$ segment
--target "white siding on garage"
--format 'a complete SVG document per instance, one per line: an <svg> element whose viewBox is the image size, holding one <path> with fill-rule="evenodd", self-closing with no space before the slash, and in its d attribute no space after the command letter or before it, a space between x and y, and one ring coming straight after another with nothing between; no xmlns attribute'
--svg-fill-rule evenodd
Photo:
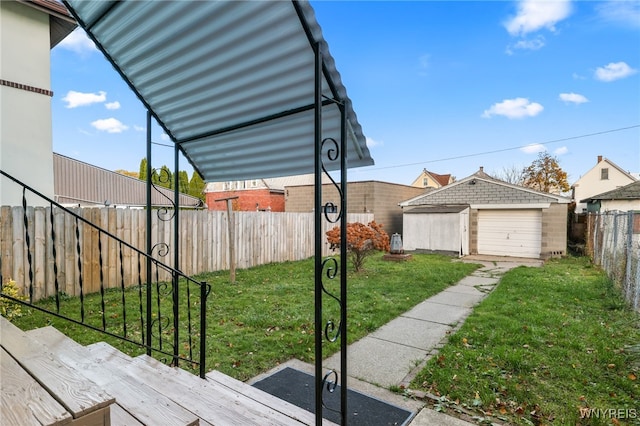
<svg viewBox="0 0 640 426"><path fill-rule="evenodd" d="M406 250L414 250L418 249L440 251L456 252L457 253L468 254L468 209L463 212L457 213L403 214L403 248Z"/></svg>
<svg viewBox="0 0 640 426"><path fill-rule="evenodd" d="M478 210L478 254L539 258L541 251L541 241L542 215L541 210L533 209L525 209L521 210Z"/></svg>

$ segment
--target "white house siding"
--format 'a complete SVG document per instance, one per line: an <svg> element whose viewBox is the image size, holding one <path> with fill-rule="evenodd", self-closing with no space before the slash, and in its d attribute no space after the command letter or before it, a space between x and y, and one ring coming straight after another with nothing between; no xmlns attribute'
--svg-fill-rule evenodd
<svg viewBox="0 0 640 426"><path fill-rule="evenodd" d="M629 184L634 182L634 178L609 160L605 158L598 162L595 167L586 172L573 186L574 194L574 199L576 203L575 213L581 213L587 209L587 204L579 202L591 197ZM608 168L607 179L602 179L602 169Z"/></svg>
<svg viewBox="0 0 640 426"><path fill-rule="evenodd" d="M53 178L51 104L51 97L45 94L0 84L0 169L53 198L54 193ZM50 48L49 15L21 3L0 1L0 79L40 89L50 90ZM0 205L21 205L21 190L6 179L2 179L0 185ZM30 204L43 203L42 199L29 200Z"/></svg>
<svg viewBox="0 0 640 426"><path fill-rule="evenodd" d="M539 258L541 253L541 237L542 233L541 210L537 209L524 209L520 210L479 210L478 215L478 254Z"/></svg>
<svg viewBox="0 0 640 426"><path fill-rule="evenodd" d="M461 212L435 213L408 213L403 216L403 248L406 250L430 250L442 252L450 252L465 255L469 253L468 220L468 208Z"/></svg>
<svg viewBox="0 0 640 426"><path fill-rule="evenodd" d="M602 200L600 210L601 212L614 211L621 211L625 212L630 211L640 211L640 199L636 199L632 200Z"/></svg>

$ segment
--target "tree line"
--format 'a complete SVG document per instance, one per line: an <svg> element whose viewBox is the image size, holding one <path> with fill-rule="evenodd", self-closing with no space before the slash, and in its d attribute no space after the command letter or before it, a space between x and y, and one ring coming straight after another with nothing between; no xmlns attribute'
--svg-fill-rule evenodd
<svg viewBox="0 0 640 426"><path fill-rule="evenodd" d="M194 170L190 179L186 171L182 170L178 172L178 188L181 193L187 194L205 201L204 189L206 184L200 175ZM151 181L154 185L170 189L175 189L175 176L168 166L164 165L159 169L153 169ZM147 180L147 157L141 159L138 176L138 179L145 181Z"/></svg>
<svg viewBox="0 0 640 426"><path fill-rule="evenodd" d="M567 174L560 166L558 159L545 151L538 154L538 156L529 166L522 168L516 166L504 167L501 171L493 173L495 178L502 180L509 183L526 187L543 192L560 194L569 191L570 187Z"/></svg>

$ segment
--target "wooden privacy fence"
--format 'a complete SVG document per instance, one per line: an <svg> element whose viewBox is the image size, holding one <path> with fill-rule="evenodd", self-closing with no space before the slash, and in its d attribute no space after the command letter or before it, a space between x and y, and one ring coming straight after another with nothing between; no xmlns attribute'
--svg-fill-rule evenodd
<svg viewBox="0 0 640 426"><path fill-rule="evenodd" d="M101 281L105 288L139 285L139 276L146 282L146 265L137 252L107 235L111 234L139 250L146 251L146 209L76 208L70 210L100 228L103 232L84 224L57 207L27 207L26 216L23 207L0 207L0 272L4 280L13 279L24 295L28 295L29 282L33 280L33 301L54 295L57 281L59 291L71 296L79 295L82 281L84 294L99 291ZM314 256L314 213L234 212L236 262L240 269L269 263L299 260ZM179 251L180 264L177 268L187 275L229 269L227 212L202 210L180 210ZM165 221L154 211L151 228L153 256L168 265L173 266L174 252L174 219ZM348 221L367 223L373 219L373 214L348 214ZM324 234L335 225L323 219L323 255L329 255L330 251ZM170 280L169 274L161 269L153 280ZM25 231L25 218L28 225Z"/></svg>

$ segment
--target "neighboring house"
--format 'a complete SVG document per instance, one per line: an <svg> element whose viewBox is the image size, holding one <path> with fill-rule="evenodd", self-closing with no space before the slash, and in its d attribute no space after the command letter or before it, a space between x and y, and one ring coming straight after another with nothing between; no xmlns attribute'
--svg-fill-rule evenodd
<svg viewBox="0 0 640 426"><path fill-rule="evenodd" d="M565 255L567 243L567 206L571 200L561 196L540 192L494 179L485 173L482 168L475 174L441 188L400 203L403 209L403 245L405 250L415 250L420 249L464 255L469 254L478 254L538 258Z"/></svg>
<svg viewBox="0 0 640 426"><path fill-rule="evenodd" d="M640 180L616 189L592 196L579 202L587 204L587 210L591 212L600 211L600 212L619 211L625 212L630 211L640 211Z"/></svg>
<svg viewBox="0 0 640 426"><path fill-rule="evenodd" d="M638 180L608 159L598 156L597 159L597 164L583 175L572 185L573 195L572 199L576 202L575 213L583 213L588 211L587 204L581 200L586 200L596 195L622 187Z"/></svg>
<svg viewBox="0 0 640 426"><path fill-rule="evenodd" d="M245 180L244 181L212 182L205 187L206 203L209 210L226 210L226 202L220 201L229 198L233 198L233 210L238 211L262 211L285 212L285 186L300 185L313 185L314 179L314 174L306 174L286 177ZM323 178L323 182L327 182L329 178Z"/></svg>
<svg viewBox="0 0 640 426"><path fill-rule="evenodd" d="M432 172L423 169L422 173L415 179L411 185L414 187L435 189L440 188L454 182L454 177L450 174L439 174Z"/></svg>
<svg viewBox="0 0 640 426"><path fill-rule="evenodd" d="M127 207L140 208L146 206L146 182L135 178L124 175L92 165L59 154L53 153L54 180L54 200L65 206L92 207ZM173 190L158 187L158 190L152 189L152 205L156 207L173 207L174 194ZM188 207L193 208L202 207L201 199L185 194L180 194L180 207Z"/></svg>
<svg viewBox="0 0 640 426"><path fill-rule="evenodd" d="M363 181L359 182L348 182L347 187L347 193L348 213L373 213L375 222L382 224L384 229L389 235L402 232L402 210L397 203L401 201L424 193L425 189L400 184L375 181ZM312 212L314 208L314 188L312 184L302 186L286 186L285 212ZM339 198L336 188L331 184L323 184L322 188L323 198L323 204L330 202L339 207Z"/></svg>
<svg viewBox="0 0 640 426"><path fill-rule="evenodd" d="M0 38L0 119L0 169L49 197L53 197L52 124L51 103L50 50L76 28L76 23L62 4L52 0L32 0L28 1L0 1L0 26L2 34ZM9 184L4 181L0 188L0 205L21 205L22 193L18 186ZM36 196L29 200L31 205L39 205L43 201Z"/></svg>

